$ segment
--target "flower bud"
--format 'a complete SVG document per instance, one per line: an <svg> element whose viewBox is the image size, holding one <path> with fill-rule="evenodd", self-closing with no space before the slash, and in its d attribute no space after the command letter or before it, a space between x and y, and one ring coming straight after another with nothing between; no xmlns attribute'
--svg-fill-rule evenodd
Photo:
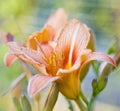
<svg viewBox="0 0 120 111"><path fill-rule="evenodd" d="M87 48L92 50L93 51L97 50L96 49L96 41L94 32L91 30L90 31L90 38Z"/></svg>

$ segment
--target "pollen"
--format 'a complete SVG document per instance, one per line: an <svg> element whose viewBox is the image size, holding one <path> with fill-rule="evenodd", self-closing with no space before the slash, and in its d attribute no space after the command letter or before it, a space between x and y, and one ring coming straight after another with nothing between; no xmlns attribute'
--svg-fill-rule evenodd
<svg viewBox="0 0 120 111"><path fill-rule="evenodd" d="M52 54L49 58L48 60L49 62L48 63L53 66L57 66L58 62L58 56L56 54Z"/></svg>
<svg viewBox="0 0 120 111"><path fill-rule="evenodd" d="M54 75L52 76L56 75L56 73L59 67L58 62L58 56L55 54L51 54L51 55L48 59L48 68L47 68L49 72L49 74Z"/></svg>

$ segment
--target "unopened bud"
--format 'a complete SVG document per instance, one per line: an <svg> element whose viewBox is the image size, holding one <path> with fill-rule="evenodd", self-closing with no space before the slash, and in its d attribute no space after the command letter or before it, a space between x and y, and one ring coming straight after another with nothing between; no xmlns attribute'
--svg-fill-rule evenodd
<svg viewBox="0 0 120 111"><path fill-rule="evenodd" d="M96 49L96 40L94 32L91 30L90 31L90 39L87 47L93 51L97 50Z"/></svg>
<svg viewBox="0 0 120 111"><path fill-rule="evenodd" d="M92 82L93 92L93 96L97 96L106 86L108 79L109 78L104 78L104 79L100 81L96 79L95 78Z"/></svg>

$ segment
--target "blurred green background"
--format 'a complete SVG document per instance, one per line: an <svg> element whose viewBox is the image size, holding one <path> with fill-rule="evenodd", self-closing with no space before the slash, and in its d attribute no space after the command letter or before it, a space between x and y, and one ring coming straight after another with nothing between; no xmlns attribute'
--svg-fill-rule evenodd
<svg viewBox="0 0 120 111"><path fill-rule="evenodd" d="M12 0L0 0L0 31L9 32L13 34L17 40L24 42L27 36L31 34L35 31L40 31L50 14L54 12L57 8L64 8L68 15L68 19L76 18L85 23L94 31L97 38L97 51L100 51L107 52L108 48L117 40L118 44L120 44L120 6L119 8L120 1L118 0L68 0L70 1L64 0ZM3 93L5 90L16 77L21 73L23 69L21 67L18 62L16 62L9 68L5 67L3 60L4 56L7 51L7 48L5 44L0 43L0 93ZM104 91L99 95L98 100L99 101L107 103L111 105L114 105L119 106L120 104L120 72L119 68L114 72L112 73L109 79L108 85ZM89 74L85 80L85 84L84 82L83 87L88 97L90 96L91 92L91 87L90 83L94 77L91 70L91 74ZM8 98L4 97L0 97L0 111L9 111L10 102L11 102Z"/></svg>

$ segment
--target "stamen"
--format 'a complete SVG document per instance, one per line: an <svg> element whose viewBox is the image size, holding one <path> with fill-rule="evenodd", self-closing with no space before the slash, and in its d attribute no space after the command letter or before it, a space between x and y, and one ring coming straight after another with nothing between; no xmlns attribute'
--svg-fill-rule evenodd
<svg viewBox="0 0 120 111"><path fill-rule="evenodd" d="M37 38L35 36L34 39L39 46L39 42Z"/></svg>
<svg viewBox="0 0 120 111"><path fill-rule="evenodd" d="M44 51L40 45L40 44L36 37L34 37L34 39L39 47L38 47L43 54L46 60L47 59L48 59ZM37 51L39 51L38 49Z"/></svg>
<svg viewBox="0 0 120 111"><path fill-rule="evenodd" d="M58 56L56 54L52 53L50 57L49 56L48 61L49 67L48 65L49 69L48 72L49 70L49 74L53 75L52 76L56 75L56 73L58 69Z"/></svg>
<svg viewBox="0 0 120 111"><path fill-rule="evenodd" d="M49 64L53 66L57 66L57 63L58 59L57 55L53 53L49 58Z"/></svg>

